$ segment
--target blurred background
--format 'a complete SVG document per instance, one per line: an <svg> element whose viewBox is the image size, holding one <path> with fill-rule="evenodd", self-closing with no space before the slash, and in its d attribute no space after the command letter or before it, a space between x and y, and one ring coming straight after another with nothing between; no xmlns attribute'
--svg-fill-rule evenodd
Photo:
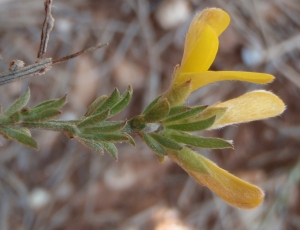
<svg viewBox="0 0 300 230"><path fill-rule="evenodd" d="M0 87L0 103L5 109L29 87L32 94L29 107L51 98L58 98L68 94L68 103L63 109L62 119L76 119L84 114L88 105L99 96L111 93L116 86L122 93L130 83L134 88L132 103L114 119L128 119L140 113L148 103L169 86L173 67L181 61L185 34L194 13L208 7L220 7L231 15L230 27L220 36L220 49L211 70L240 70L272 73L277 78L273 83L263 86L240 82L221 82L204 87L194 93L188 100L188 105L211 104L232 98L255 89L265 89L274 92L287 104L287 110L279 117L204 133L205 135L234 140L235 150L199 151L221 167L243 179L260 186L266 194L264 203L255 210L247 211L232 208L206 188L199 185L174 163L168 160L159 165L155 155L136 137L136 148L126 144L118 144L119 158L117 162L108 154L100 155L59 133L44 131L33 131L32 135L38 141L40 149L36 151L1 137L0 158L0 229L76 230L81 229L153 229L158 230L221 229L273 229L300 229L300 64L300 0L294 0L212 0L208 1L194 0L126 0L122 1L112 0L53 0L52 14L55 19L55 25L50 37L46 56L56 59L102 42L108 42L110 46L55 66L43 76L23 80ZM41 27L44 19L44 0L0 0L0 72L7 70L11 59L22 59L27 65L35 62L40 40Z"/></svg>

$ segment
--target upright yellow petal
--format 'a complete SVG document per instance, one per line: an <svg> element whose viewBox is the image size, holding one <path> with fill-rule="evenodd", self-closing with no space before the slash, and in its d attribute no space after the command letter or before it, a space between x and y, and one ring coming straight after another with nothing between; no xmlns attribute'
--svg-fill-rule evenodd
<svg viewBox="0 0 300 230"><path fill-rule="evenodd" d="M251 83L264 84L271 82L275 78L272 75L264 73L247 72L237 71L205 71L207 72L191 73L182 73L176 82L179 84L188 80L192 80L191 85L191 92L201 87L215 82L227 80L235 80L249 82Z"/></svg>
<svg viewBox="0 0 300 230"><path fill-rule="evenodd" d="M219 43L218 41L218 37L227 27L230 21L230 16L224 11L220 9L214 8L208 8L197 14L194 18L191 23L187 33L185 43L184 52L181 64L181 72L200 72L208 70L212 63L216 55L218 48Z"/></svg>
<svg viewBox="0 0 300 230"><path fill-rule="evenodd" d="M222 107L226 107L227 109L226 113L218 120L213 125L210 129L218 128L232 124L241 123L273 117L281 114L285 110L285 106L281 99L276 96L270 92L259 90L260 91L255 91L248 93L236 98L211 106L215 108Z"/></svg>
<svg viewBox="0 0 300 230"><path fill-rule="evenodd" d="M190 72L198 72L207 71L210 66L214 60L217 53L219 43L218 38L216 33L211 26L206 25L198 31L194 31L195 34L186 40L184 52L179 73Z"/></svg>
<svg viewBox="0 0 300 230"><path fill-rule="evenodd" d="M220 168L214 163L201 155L187 148L184 148L180 151L172 151L168 152L168 156L184 169L184 170L198 182L203 185L208 187L210 189L220 197L231 205L243 209L251 209L256 207L262 203L264 195L263 191L259 188L253 185L238 178L224 170ZM197 166L197 162L198 164L198 169Z"/></svg>

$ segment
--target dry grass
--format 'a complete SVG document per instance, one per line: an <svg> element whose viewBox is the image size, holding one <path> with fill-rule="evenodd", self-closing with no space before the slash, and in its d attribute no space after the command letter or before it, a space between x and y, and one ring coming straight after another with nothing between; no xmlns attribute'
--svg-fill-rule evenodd
<svg viewBox="0 0 300 230"><path fill-rule="evenodd" d="M300 229L300 163L299 159L300 141L300 50L300 0L237 1L229 0L198 1L190 0L191 17L197 11L209 6L221 7L231 15L232 21L230 27L221 37L221 46L216 60L212 67L217 70L234 69L271 73L277 77L275 82L264 87L280 96L287 105L287 111L280 117L212 132L206 134L234 140L236 150L202 152L207 156L229 171L262 187L266 194L265 202L257 209L252 211L243 211L231 208L207 189L198 185L178 166L169 161L159 165L153 153L138 141L136 149L126 145L119 145L119 159L117 163L107 154L101 156L57 133L42 131L32 132L41 147L37 152L1 138L0 159L0 229L74 230L79 229L256 229ZM65 118L73 118L83 114L87 106L98 96L110 93L116 86L123 92L129 83L133 85L134 95L129 108L120 115L120 119L129 118L139 113L149 101L168 87L173 66L180 62L185 32L189 22L170 30L161 29L153 16L158 7L157 1L135 0L118 1L90 0L54 0L52 13L56 20L54 29L51 34L46 56L58 58L101 42L109 42L109 47L56 66L42 77L28 79L0 87L1 103L6 108L29 86L32 91L31 106L46 99L60 97L67 93L69 102L63 111ZM0 53L3 58L0 62L0 71L8 69L9 60L22 58L27 64L35 62L40 36L40 29L44 15L42 0L0 0ZM239 82L226 82L208 86L198 91L189 100L189 104L210 103L231 98L261 87ZM32 199L44 195L45 204L38 207Z"/></svg>

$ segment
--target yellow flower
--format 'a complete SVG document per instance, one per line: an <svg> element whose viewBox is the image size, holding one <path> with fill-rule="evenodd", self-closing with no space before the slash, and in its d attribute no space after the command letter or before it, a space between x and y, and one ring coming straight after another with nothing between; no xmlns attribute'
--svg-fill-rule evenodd
<svg viewBox="0 0 300 230"><path fill-rule="evenodd" d="M179 99L174 100L172 97L169 101L172 106L182 104L190 93L201 87L214 82L226 80L237 80L261 84L265 84L271 82L274 78L272 75L263 73L257 73L237 71L208 71L217 53L219 44L218 36L226 29L230 21L229 15L223 10L215 8L208 8L197 14L192 21L188 30L186 37L183 57L181 63L181 65L176 67L173 76L173 80L171 86L166 95L168 99L173 90L190 81L190 89Z"/></svg>

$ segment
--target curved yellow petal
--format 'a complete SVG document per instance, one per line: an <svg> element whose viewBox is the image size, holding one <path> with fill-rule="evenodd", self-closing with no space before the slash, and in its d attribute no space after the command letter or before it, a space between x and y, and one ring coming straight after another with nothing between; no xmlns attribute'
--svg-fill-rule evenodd
<svg viewBox="0 0 300 230"><path fill-rule="evenodd" d="M258 187L253 185L238 178L217 166L216 164L199 154L187 148L184 148L180 151L174 151L168 152L168 156L184 169L184 170L198 182L203 185L208 187L210 189L226 202L235 207L243 209L251 209L257 207L263 201L264 195L263 191ZM198 162L198 168L195 166Z"/></svg>
<svg viewBox="0 0 300 230"><path fill-rule="evenodd" d="M215 123L210 129L220 128L232 124L241 123L273 117L281 114L285 110L285 106L281 99L276 96L270 92L259 90L260 91L255 91L248 93L236 98L211 106L215 108L220 107L226 107L227 109L226 113L218 120Z"/></svg>
<svg viewBox="0 0 300 230"><path fill-rule="evenodd" d="M237 71L205 71L207 72L193 73L182 73L178 79L177 83L179 84L183 82L185 82L189 80L192 80L191 85L191 92L201 87L215 82L227 80L235 80L249 82L251 83L264 84L268 83L274 80L274 76L264 73L247 72Z"/></svg>
<svg viewBox="0 0 300 230"><path fill-rule="evenodd" d="M210 25L206 25L200 30L194 31L194 36L190 35L186 39L185 45L184 52L179 73L189 72L198 72L207 71L209 67L210 67L216 56L219 44L218 38L216 33Z"/></svg>

